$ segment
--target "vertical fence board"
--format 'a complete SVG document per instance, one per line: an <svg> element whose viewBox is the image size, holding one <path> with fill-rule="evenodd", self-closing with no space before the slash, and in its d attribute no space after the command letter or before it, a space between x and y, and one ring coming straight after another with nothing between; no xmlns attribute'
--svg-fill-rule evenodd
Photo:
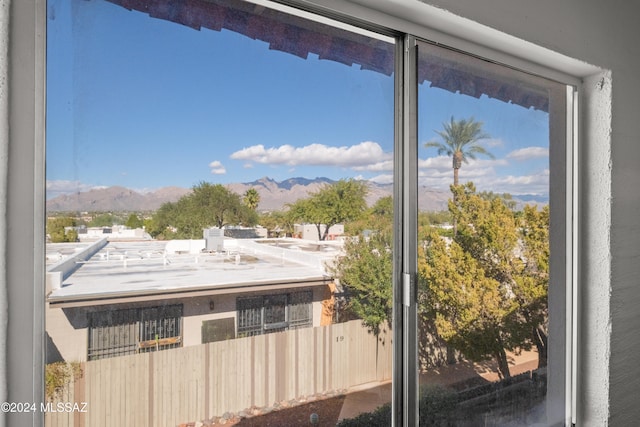
<svg viewBox="0 0 640 427"><path fill-rule="evenodd" d="M81 383L68 385L53 403L87 401L89 410L87 414L47 413L44 420L47 427L79 427L83 425L94 427L175 425L222 415L226 412L236 412L255 406L268 406L277 402L328 391L346 388L368 382L391 379L391 331L382 330L378 340L363 327L359 320L314 328L307 328L217 342L196 346L91 361L83 364L84 374Z"/></svg>

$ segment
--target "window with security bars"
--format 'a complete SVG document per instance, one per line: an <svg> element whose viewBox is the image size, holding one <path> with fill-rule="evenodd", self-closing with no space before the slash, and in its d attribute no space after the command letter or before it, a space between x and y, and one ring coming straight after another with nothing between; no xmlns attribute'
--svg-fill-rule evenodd
<svg viewBox="0 0 640 427"><path fill-rule="evenodd" d="M163 349L181 347L181 341L182 305L171 305L140 309L140 330L141 340L139 344L140 347L139 352L145 352Z"/></svg>
<svg viewBox="0 0 640 427"><path fill-rule="evenodd" d="M294 293L289 295L289 328L293 329L310 326L312 323L312 291L302 292Z"/></svg>
<svg viewBox="0 0 640 427"><path fill-rule="evenodd" d="M88 360L92 360L159 350L169 348L180 347L182 343L182 305L173 305L169 306L135 309L109 310L91 313L89 320Z"/></svg>
<svg viewBox="0 0 640 427"><path fill-rule="evenodd" d="M265 333L277 332L304 327L312 326L312 291L307 291L293 293L243 298L238 298L237 307L238 337L242 337L258 335Z"/></svg>
<svg viewBox="0 0 640 427"><path fill-rule="evenodd" d="M90 314L90 319L88 351L88 359L92 360L125 355L130 354L135 354L137 350L139 338L139 329L137 323L138 313L136 309L124 309L126 310L101 311Z"/></svg>
<svg viewBox="0 0 640 427"><path fill-rule="evenodd" d="M237 308L238 312L237 316L238 326L238 337L253 336L262 334L262 321L263 297L253 297L251 298L239 298L237 301Z"/></svg>

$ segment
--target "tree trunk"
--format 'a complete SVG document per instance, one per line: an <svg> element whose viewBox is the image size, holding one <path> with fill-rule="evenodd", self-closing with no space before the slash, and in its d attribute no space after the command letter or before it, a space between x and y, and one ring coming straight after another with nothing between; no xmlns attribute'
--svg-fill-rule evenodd
<svg viewBox="0 0 640 427"><path fill-rule="evenodd" d="M538 364L538 368L541 368L547 366L547 343L548 339L547 335L542 329L539 325L532 328L532 337L538 351L539 357Z"/></svg>
<svg viewBox="0 0 640 427"><path fill-rule="evenodd" d="M446 347L446 358L447 364L451 365L457 363L456 353L454 348L451 346L447 344Z"/></svg>
<svg viewBox="0 0 640 427"><path fill-rule="evenodd" d="M458 176L459 168L455 168L455 153L454 156L454 187L458 187ZM453 237L455 238L457 234L457 220L455 216L454 215L452 227L453 225ZM456 203L455 192L453 195L453 200L454 204Z"/></svg>
<svg viewBox="0 0 640 427"><path fill-rule="evenodd" d="M323 235L321 239L319 240L325 241L329 233L329 230L332 225L328 224L325 225L325 230Z"/></svg>
<svg viewBox="0 0 640 427"><path fill-rule="evenodd" d="M498 368L500 379L506 379L511 377L507 357L504 348L500 348L494 355L498 364Z"/></svg>

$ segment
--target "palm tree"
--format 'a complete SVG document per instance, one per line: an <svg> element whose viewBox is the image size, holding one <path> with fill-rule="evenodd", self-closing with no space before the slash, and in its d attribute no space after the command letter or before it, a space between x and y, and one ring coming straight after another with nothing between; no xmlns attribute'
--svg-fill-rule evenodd
<svg viewBox="0 0 640 427"><path fill-rule="evenodd" d="M483 123L475 121L473 117L469 119L463 119L456 121L452 115L450 122L443 123L444 131L435 131L442 138L443 142L432 141L425 143L425 148L436 147L439 155L444 153L448 156L452 156L454 175L454 186L458 186L458 174L463 162L467 163L469 159L475 159L477 154L485 155L493 159L495 157L477 142L482 139L491 138L488 134L484 133L482 129Z"/></svg>
<svg viewBox="0 0 640 427"><path fill-rule="evenodd" d="M246 206L255 211L260 201L260 196L258 192L255 188L249 188L244 194L243 201Z"/></svg>

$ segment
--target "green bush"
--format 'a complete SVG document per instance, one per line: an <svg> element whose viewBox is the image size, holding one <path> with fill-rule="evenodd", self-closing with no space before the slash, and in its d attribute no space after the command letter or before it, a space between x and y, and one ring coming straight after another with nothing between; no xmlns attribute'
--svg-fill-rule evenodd
<svg viewBox="0 0 640 427"><path fill-rule="evenodd" d="M457 397L456 393L443 387L435 385L426 385L421 388L419 400L419 421L421 426L445 426L454 425L450 419L457 404ZM353 418L343 420L337 424L337 427L387 427L391 425L391 404L387 403L379 407L372 412L361 414Z"/></svg>
<svg viewBox="0 0 640 427"><path fill-rule="evenodd" d="M345 419L339 422L335 427L386 427L391 425L391 404L387 403L377 408L373 412L367 413L363 413L351 419Z"/></svg>
<svg viewBox="0 0 640 427"><path fill-rule="evenodd" d="M426 385L421 388L419 400L419 424L423 426L446 426L451 425L450 418L457 405L457 394L453 391L437 385Z"/></svg>
<svg viewBox="0 0 640 427"><path fill-rule="evenodd" d="M45 370L45 398L50 401L57 397L58 393L67 385L76 379L81 378L83 374L81 364L78 362L56 362L46 365Z"/></svg>

